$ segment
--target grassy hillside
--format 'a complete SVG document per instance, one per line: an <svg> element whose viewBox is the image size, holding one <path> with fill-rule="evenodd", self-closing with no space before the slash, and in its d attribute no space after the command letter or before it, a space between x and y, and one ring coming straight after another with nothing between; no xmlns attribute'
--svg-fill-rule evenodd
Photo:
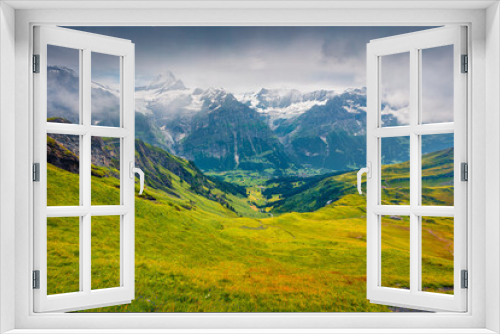
<svg viewBox="0 0 500 334"><path fill-rule="evenodd" d="M136 299L129 305L92 310L103 312L117 311L136 312L252 312L302 311L306 312L325 311L388 311L387 307L369 304L365 297L365 211L357 207L329 207L310 214L291 214L269 219L236 218L233 213L221 206L216 210L205 203L194 205L150 188L147 192L157 200L153 201L137 196L136 201ZM49 291L65 292L72 291L65 285L73 283L78 271L78 262L74 261L78 252L78 233L74 229L69 231L64 220L60 219L50 227L57 238L49 239L48 245L49 251ZM113 277L101 277L102 273L116 272L116 263L103 259L116 258L118 251L117 247L102 241L115 238L120 231L108 229L100 233L100 269L93 272L93 286L110 286ZM50 166L51 176L75 177L76 175ZM102 191L117 189L110 183L102 182ZM60 251L74 245L65 255ZM93 240L99 237L93 232Z"/></svg>
<svg viewBox="0 0 500 334"><path fill-rule="evenodd" d="M226 194L234 209L193 190L190 184L169 170L165 170L171 183L171 193L147 185L144 196L136 196L136 297L131 304L90 310L89 312L389 312L389 307L369 303L366 299L366 222L365 197L354 193L355 172L329 176L335 184L343 184L342 194L332 203L313 212L294 212L268 218L252 209L247 198L232 194ZM73 218L49 219L48 253L49 293L78 291L78 222ZM452 293L453 247L453 221L444 217L425 220L423 235L423 274L426 290ZM117 242L119 234L115 217L101 217L92 221L92 288L115 287L118 283L119 248ZM409 245L406 241L409 227L405 217L384 217L382 248L384 286L408 287L409 275L408 259ZM78 184L78 175L48 164L49 205L58 205L67 201L78 201L77 188L67 186ZM118 194L118 181L107 168L94 166L97 172L92 177L94 198L101 204L109 204ZM301 192L304 203L328 186L329 180L322 180L313 186L311 192ZM429 195L446 193L451 186L436 182ZM429 157L429 166L435 161ZM211 192L221 191L214 187ZM394 172L399 166L392 166ZM188 163L180 159L181 164Z"/></svg>
<svg viewBox="0 0 500 334"><path fill-rule="evenodd" d="M356 194L356 172L321 175L306 178L290 177L274 178L265 183L267 187L263 192L269 199L273 194L281 199L267 204L273 213L278 214L289 212L311 212L337 201L347 194ZM453 205L453 148L450 148L422 155L422 205ZM409 187L409 162L401 163L383 166L381 171L382 185L382 205L408 205L410 196Z"/></svg>

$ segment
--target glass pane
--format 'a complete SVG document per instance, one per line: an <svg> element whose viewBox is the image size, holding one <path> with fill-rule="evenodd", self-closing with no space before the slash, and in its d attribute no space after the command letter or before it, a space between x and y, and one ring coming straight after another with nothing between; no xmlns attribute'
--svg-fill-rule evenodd
<svg viewBox="0 0 500 334"><path fill-rule="evenodd" d="M120 127L120 96L121 92L120 85L120 57L100 53L92 52L91 59L92 68L91 71L92 83L91 100L91 121L92 125Z"/></svg>
<svg viewBox="0 0 500 334"><path fill-rule="evenodd" d="M92 216L91 237L91 273L92 271L91 287L93 290L107 288L120 287L120 236L121 216Z"/></svg>
<svg viewBox="0 0 500 334"><path fill-rule="evenodd" d="M385 287L401 288L406 289L410 289L410 222L408 216L381 216L381 252L382 256L381 275L381 285Z"/></svg>
<svg viewBox="0 0 500 334"><path fill-rule="evenodd" d="M47 136L47 206L76 206L80 205L79 194L79 184L80 180L79 170L80 165L79 158L80 136L76 135L71 135L53 134L49 133Z"/></svg>
<svg viewBox="0 0 500 334"><path fill-rule="evenodd" d="M422 217L421 221L422 237L422 290L425 291L452 294L454 293L454 219L447 217Z"/></svg>
<svg viewBox="0 0 500 334"><path fill-rule="evenodd" d="M440 134L436 135L422 135L422 205L449 206L454 206L454 134Z"/></svg>
<svg viewBox="0 0 500 334"><path fill-rule="evenodd" d="M410 205L410 168L409 137L398 137L382 138L381 141L381 202L382 205Z"/></svg>
<svg viewBox="0 0 500 334"><path fill-rule="evenodd" d="M56 121L76 124L80 124L80 50L50 45L47 45L47 121L52 122Z"/></svg>
<svg viewBox="0 0 500 334"><path fill-rule="evenodd" d="M76 292L80 290L79 276L80 224L80 217L65 217L63 218L47 218L47 294L59 294L63 293Z"/></svg>
<svg viewBox="0 0 500 334"><path fill-rule="evenodd" d="M453 61L454 50L453 45L445 46L421 50L422 78L421 77L422 100L422 112L421 116L423 124L449 122L453 122L454 104L454 80L453 69L454 59Z"/></svg>
<svg viewBox="0 0 500 334"><path fill-rule="evenodd" d="M409 115L410 81L410 55L408 51L404 53L384 56L381 57L381 68L380 72L381 80L380 96L381 100L381 126L401 126L410 124Z"/></svg>
<svg viewBox="0 0 500 334"><path fill-rule="evenodd" d="M120 205L120 138L96 137L92 137L91 146L92 147L91 160L92 164L91 169L92 173L91 180L91 205Z"/></svg>

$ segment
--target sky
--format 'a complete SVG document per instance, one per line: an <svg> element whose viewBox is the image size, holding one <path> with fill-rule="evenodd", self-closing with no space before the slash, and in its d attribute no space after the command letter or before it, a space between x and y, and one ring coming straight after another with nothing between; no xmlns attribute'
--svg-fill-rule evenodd
<svg viewBox="0 0 500 334"><path fill-rule="evenodd" d="M371 40L422 30L430 27L357 27L353 26L333 27L163 27L70 27L78 30L127 39L135 43L136 57L136 87L147 85L159 74L170 71L189 88L222 88L234 94L257 92L262 88L273 89L297 89L303 93L321 89L342 91L348 88L366 87L366 45ZM422 115L425 122L444 121L451 120L453 94L452 47L424 50L422 58L423 108L431 111ZM382 64L383 101L391 105L391 112L398 114L402 124L408 121L409 77L409 57L403 54L383 57ZM117 89L119 82L117 57L92 53L92 80ZM78 60L64 52L52 53L51 62L77 69Z"/></svg>
<svg viewBox="0 0 500 334"><path fill-rule="evenodd" d="M146 85L159 73L169 70L188 87L205 89L211 87L223 88L234 93L241 93L258 90L263 87L268 88L293 88L306 92L318 89L340 89L365 86L366 61L365 56L366 45L370 40L425 29L421 27L71 27L75 29L132 40L136 47L136 86Z"/></svg>

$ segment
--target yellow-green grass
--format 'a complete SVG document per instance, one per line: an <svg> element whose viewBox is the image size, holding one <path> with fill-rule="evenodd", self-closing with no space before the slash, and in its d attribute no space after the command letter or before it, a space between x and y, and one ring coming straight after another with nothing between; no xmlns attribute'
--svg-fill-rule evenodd
<svg viewBox="0 0 500 334"><path fill-rule="evenodd" d="M453 284L454 273L453 260L454 220L450 217L421 217L422 246L422 290L430 292L453 294ZM384 216L381 221L382 225L382 286L409 288L409 224L408 217ZM453 165L451 159L453 148L428 154L423 156L422 165L422 175L424 179L422 183L423 205L453 205ZM397 191L401 189L382 189L382 193L386 195L386 199L381 202L386 205L395 205L409 203L409 190ZM404 170L408 171L408 162L382 167L383 173L392 182L391 178L404 179ZM348 205L364 207L366 198L357 194L346 194L333 204L337 205ZM356 182L356 172L352 172L333 177L338 181L348 182L354 186ZM366 183L362 182L363 193L366 193Z"/></svg>
<svg viewBox="0 0 500 334"><path fill-rule="evenodd" d="M187 186L174 180L174 185L181 195L181 199L153 189L146 189L147 197L136 196L136 297L131 304L90 310L92 312L372 312L390 311L388 307L369 303L366 297L366 215L364 196L348 194L333 204L311 213L287 213L278 217L262 219L242 217L215 202L188 191ZM78 275L78 262L69 262L63 257L57 257L58 253L78 254L78 234L66 228L63 217L49 235L48 252L55 258L49 265L49 291L66 292L65 283L73 290L79 286L69 279ZM441 256L449 250L449 234L451 222L438 220L439 227L426 234L426 244L433 245L435 257L429 259L428 273L435 278L427 285L438 291L449 288L449 278L440 270L452 266L452 258ZM49 165L49 178L53 187L48 203L63 202L63 198L75 198L76 194L55 189L67 189L67 183L77 182L78 176ZM107 239L116 240L116 229L93 230L92 243L100 246L96 259L116 259L119 253L115 242L108 244ZM93 265L92 287L105 287L116 284L116 261L100 261L97 266L100 273L112 273L108 275L99 274ZM118 192L118 179L93 177L97 197L102 195L103 205L108 192ZM394 240L383 251L405 251L398 241L397 227L388 226ZM391 275L392 281L402 281L406 275L404 268L395 270ZM340 176L347 182L354 182L355 175ZM64 281L54 279L65 276L69 278Z"/></svg>
<svg viewBox="0 0 500 334"><path fill-rule="evenodd" d="M410 224L408 216L382 216L381 219L381 268L381 285L385 287L408 289L410 288Z"/></svg>
<svg viewBox="0 0 500 334"><path fill-rule="evenodd" d="M79 217L66 217L64 218L47 218L47 274L48 278L47 287L47 295L59 294L79 291L80 287L79 278Z"/></svg>
<svg viewBox="0 0 500 334"><path fill-rule="evenodd" d="M91 270L92 274L91 285L91 289L100 289L118 287L120 286L120 216L96 216L91 218ZM105 234L106 238L101 237Z"/></svg>
<svg viewBox="0 0 500 334"><path fill-rule="evenodd" d="M452 294L454 286L453 277L454 268L453 265L454 237L453 233L454 227L454 219L450 217L424 217L421 224L422 232L422 287L424 291Z"/></svg>

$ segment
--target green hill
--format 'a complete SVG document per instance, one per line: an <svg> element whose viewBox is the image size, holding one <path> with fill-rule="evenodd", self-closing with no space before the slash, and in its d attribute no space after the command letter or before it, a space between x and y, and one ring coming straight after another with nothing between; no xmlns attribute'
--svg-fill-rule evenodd
<svg viewBox="0 0 500 334"><path fill-rule="evenodd" d="M214 205L218 203L236 214L254 217L262 217L266 215L250 208L249 201L246 197L246 188L226 182L217 178L205 175L191 162L175 156L160 148L145 143L140 140L136 140L136 166L142 169L147 176L145 180L146 189L145 196L151 200L156 200L149 190L153 189L160 190L178 199L195 203L208 203ZM106 183L113 183L118 181L120 171L119 148L119 141L112 138L92 138L92 175L96 177L92 179L92 188L94 192L94 183L98 187L97 179L101 179ZM79 170L78 148L71 135L51 135L47 137L48 147L48 162L60 168L78 174ZM78 199L70 196L62 199L60 205L78 205ZM54 198L60 190L55 187L52 192L49 181L48 196ZM119 202L119 194L106 194L113 197L112 204ZM102 204L97 200L91 200L93 205ZM116 187L120 187L117 182Z"/></svg>
<svg viewBox="0 0 500 334"><path fill-rule="evenodd" d="M131 304L92 310L98 312L261 312L388 311L388 307L369 304L365 297L365 238L363 210L355 207L329 207L310 214L291 214L269 219L236 218L234 212L199 196L197 206L157 190L151 189L147 193L154 197L154 201L136 195L136 297ZM78 277L78 225L69 225L70 218L49 219L48 256L49 292L56 293L75 291L78 287L74 279ZM93 257L93 262L100 264L93 271L93 286L112 286L119 280L108 273L116 273L116 264L108 260L117 258L119 247L104 241L117 239L119 229L101 229L92 235L99 247L99 254ZM107 191L117 192L115 178L94 178L101 186L98 195L104 205ZM77 175L49 165L51 180L75 181ZM113 217L103 217L99 225L111 225ZM63 194L59 192L59 197L49 197L51 203L58 201Z"/></svg>
<svg viewBox="0 0 500 334"><path fill-rule="evenodd" d="M276 215L288 212L311 212L337 201L348 194L356 194L356 171L353 172L332 174L305 178L293 177L274 178L266 182L267 187L262 193L269 199L277 195L280 199L267 204ZM422 155L422 204L427 205L453 205L453 148L450 148ZM409 162L382 166L382 204L391 205L409 204Z"/></svg>

